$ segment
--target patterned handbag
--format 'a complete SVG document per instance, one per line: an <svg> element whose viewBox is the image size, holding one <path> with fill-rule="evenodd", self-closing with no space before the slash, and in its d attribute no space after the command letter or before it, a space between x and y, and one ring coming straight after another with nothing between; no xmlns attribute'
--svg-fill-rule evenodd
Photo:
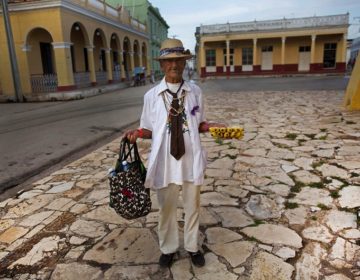
<svg viewBox="0 0 360 280"><path fill-rule="evenodd" d="M118 160L117 161L114 174L109 176L110 194L110 201L109 205L122 217L129 220L145 216L150 212L151 208L150 189L144 187L144 184L146 176L146 170L140 158L136 143L131 145L127 138L123 138L121 142ZM127 160L127 166L125 171L122 163Z"/></svg>

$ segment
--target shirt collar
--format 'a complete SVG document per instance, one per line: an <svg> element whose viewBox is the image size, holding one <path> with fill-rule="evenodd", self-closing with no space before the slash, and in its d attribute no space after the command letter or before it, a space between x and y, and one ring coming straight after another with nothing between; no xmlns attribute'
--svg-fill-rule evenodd
<svg viewBox="0 0 360 280"><path fill-rule="evenodd" d="M157 93L158 95L167 90L168 89L167 85L165 81L165 77L164 77L159 84L157 88ZM189 91L191 90L190 87L189 83L186 81L184 81L184 83L182 87L185 91Z"/></svg>

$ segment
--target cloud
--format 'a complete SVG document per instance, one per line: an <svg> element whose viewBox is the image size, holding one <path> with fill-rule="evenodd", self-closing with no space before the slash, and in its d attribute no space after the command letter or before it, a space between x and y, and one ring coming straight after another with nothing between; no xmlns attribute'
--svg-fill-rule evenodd
<svg viewBox="0 0 360 280"><path fill-rule="evenodd" d="M350 23L360 23L359 19L354 21L353 17L360 16L360 0L323 0L319 1L309 0L254 0L250 1L240 0L213 1L203 0L184 0L180 3L166 0L150 0L153 5L159 8L162 15L169 25L169 37L175 35L182 40L186 48L193 50L195 45L195 28L203 24L221 24L229 22L243 22L257 20L264 20L279 19L284 17L289 18L304 17L340 14L350 12ZM360 37L359 26L351 26L349 30L350 37Z"/></svg>

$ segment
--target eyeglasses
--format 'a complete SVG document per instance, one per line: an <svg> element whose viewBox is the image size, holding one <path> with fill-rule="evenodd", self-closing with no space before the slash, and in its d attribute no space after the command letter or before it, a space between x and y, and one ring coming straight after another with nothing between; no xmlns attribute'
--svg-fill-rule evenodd
<svg viewBox="0 0 360 280"><path fill-rule="evenodd" d="M182 63L186 61L182 58L169 58L167 59L162 59L161 61L164 63L172 63L174 62L178 64L178 63Z"/></svg>

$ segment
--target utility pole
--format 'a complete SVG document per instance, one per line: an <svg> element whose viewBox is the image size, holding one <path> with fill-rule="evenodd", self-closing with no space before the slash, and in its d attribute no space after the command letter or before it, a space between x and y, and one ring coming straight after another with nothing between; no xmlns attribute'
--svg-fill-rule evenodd
<svg viewBox="0 0 360 280"><path fill-rule="evenodd" d="M15 48L14 44L13 37L10 20L9 18L8 7L8 1L6 0L1 0L5 28L7 39L8 47L10 58L11 68L13 81L15 92L16 101L19 102L23 102L23 96L21 91L20 80L19 72L17 62Z"/></svg>

